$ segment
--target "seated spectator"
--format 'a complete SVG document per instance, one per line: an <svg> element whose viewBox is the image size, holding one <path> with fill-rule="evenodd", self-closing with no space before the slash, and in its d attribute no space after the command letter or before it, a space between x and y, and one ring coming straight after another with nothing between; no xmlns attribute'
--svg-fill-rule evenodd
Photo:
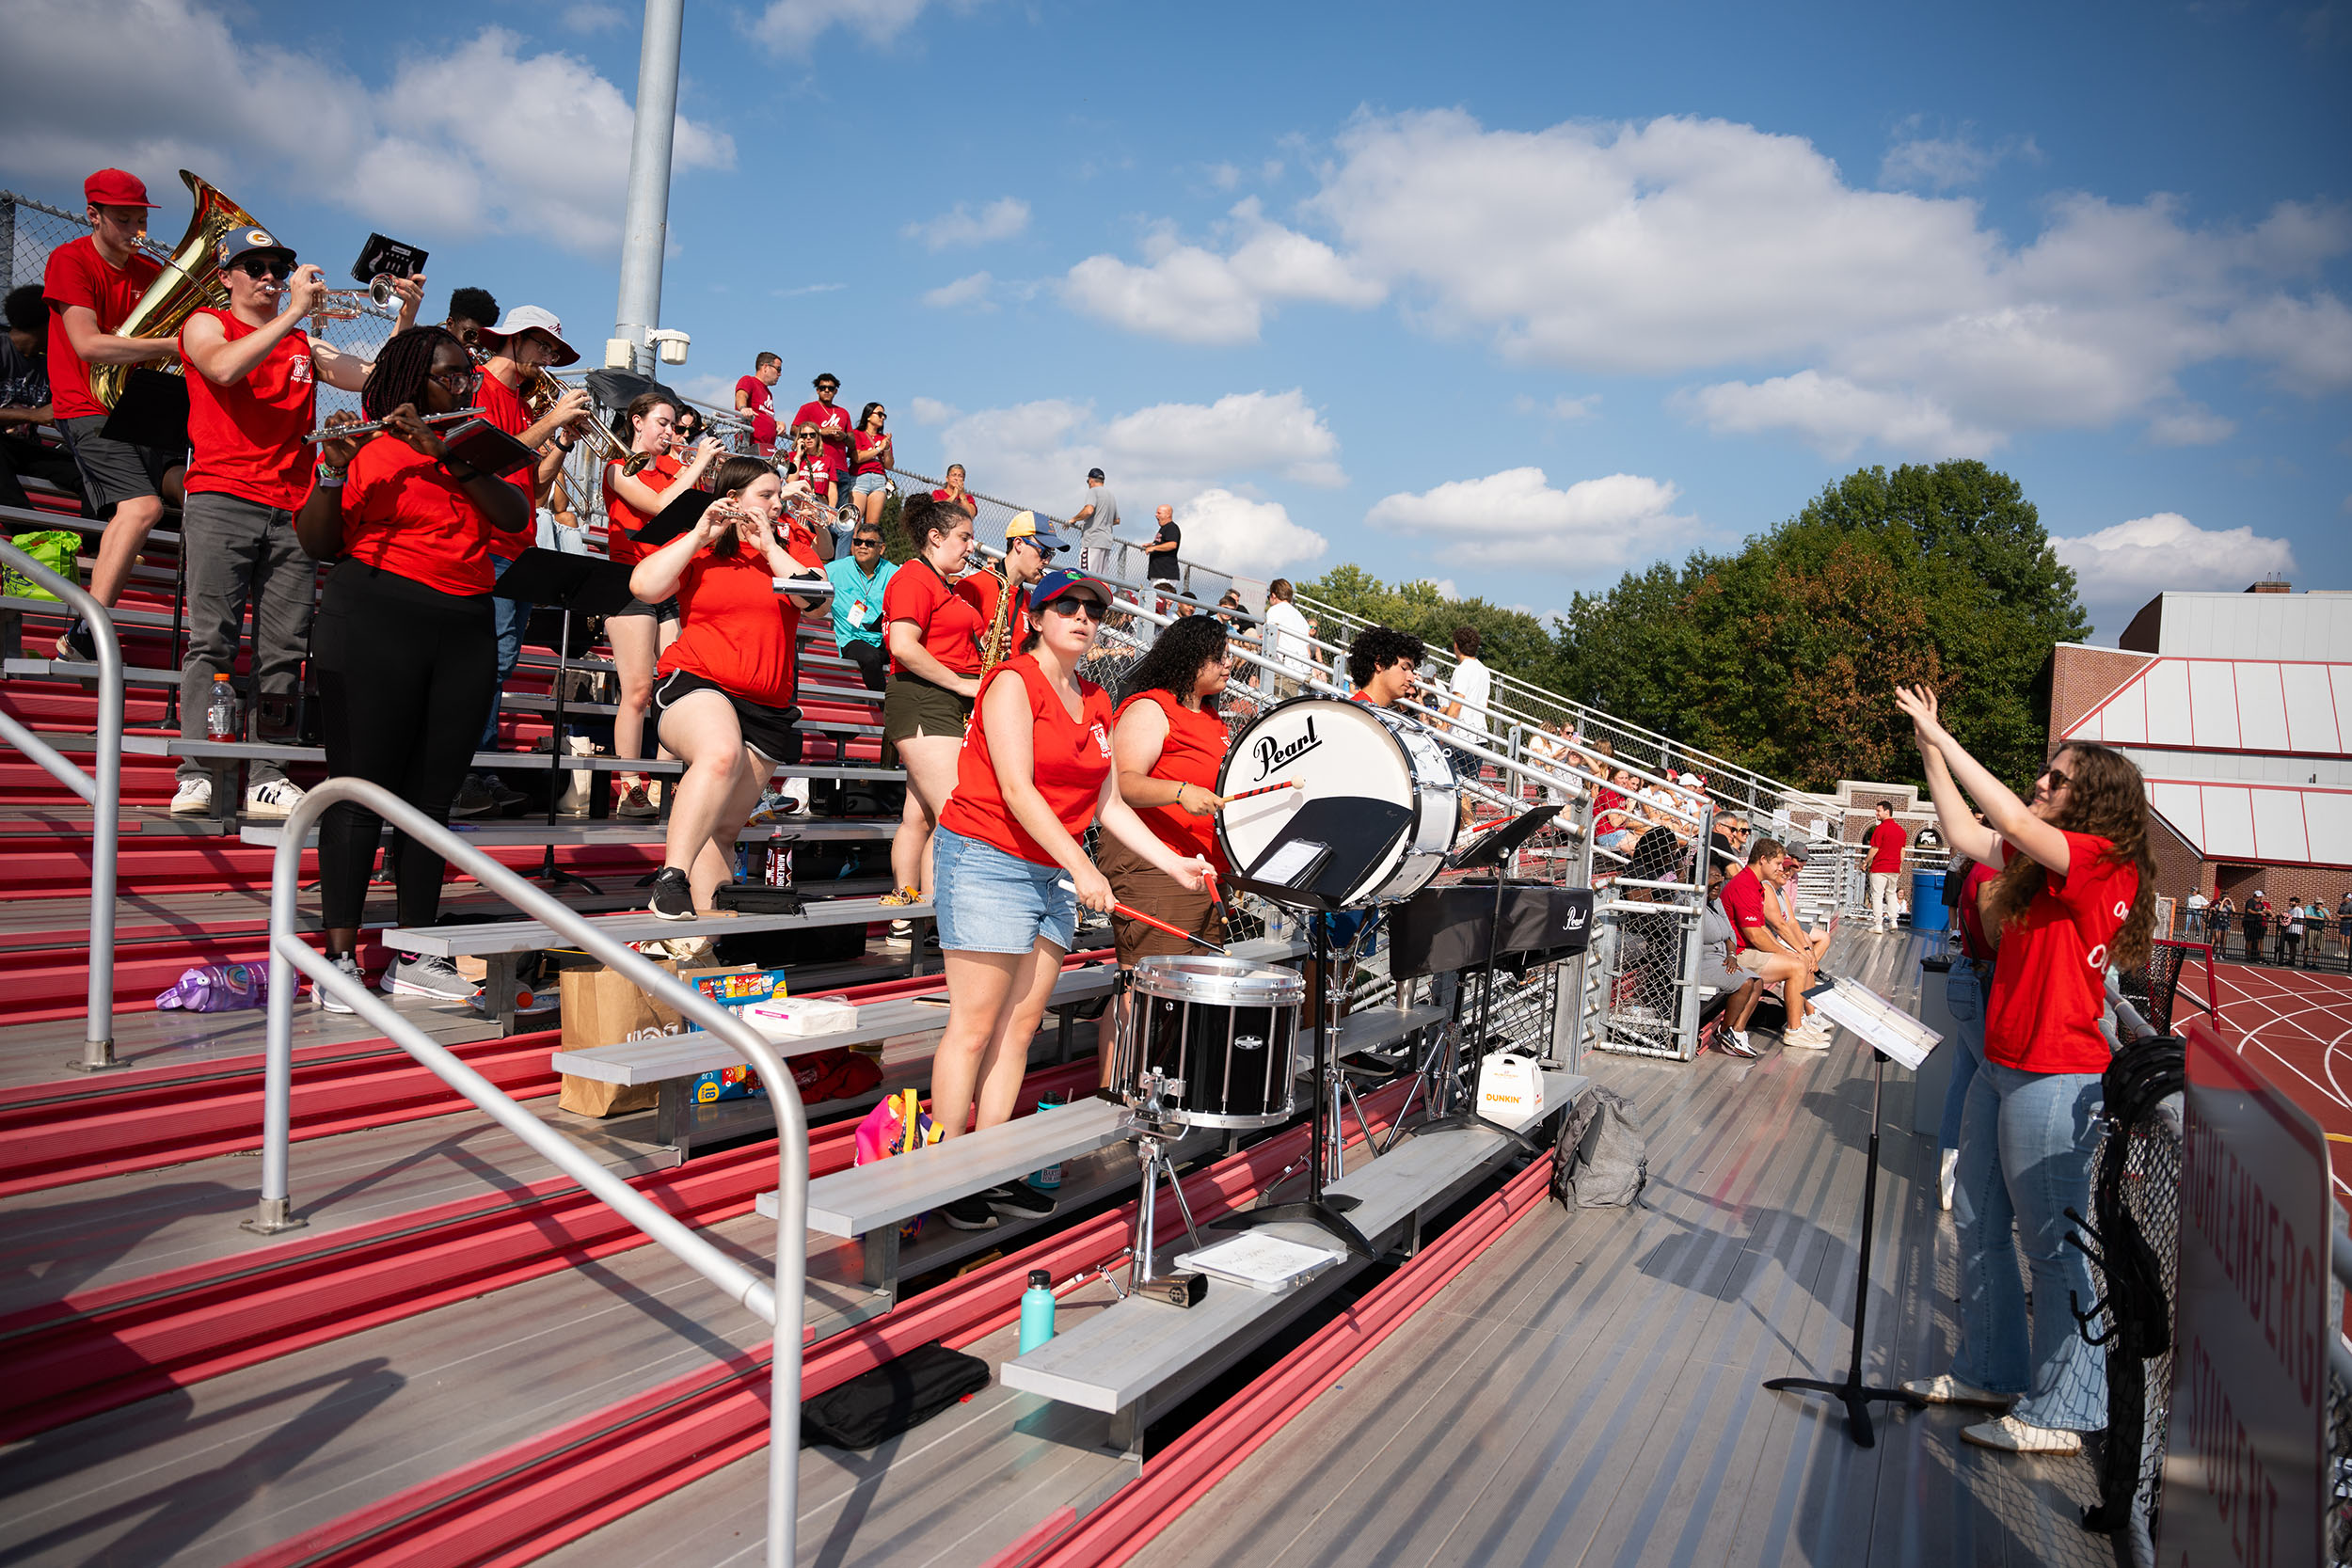
<svg viewBox="0 0 2352 1568"><path fill-rule="evenodd" d="M7 339L0 345L0 504L24 509L31 504L18 476L29 474L47 483L75 499L83 515L89 515L83 481L72 457L61 448L47 447L37 436L39 427L55 422L46 365L47 310L39 283L27 283L10 291L6 297Z"/></svg>
<svg viewBox="0 0 2352 1568"><path fill-rule="evenodd" d="M776 766L799 761L802 743L797 726L797 635L801 615L817 602L774 593L773 578L800 575L817 564L789 555L776 531L782 486L771 464L736 455L722 463L713 483L720 499L705 511L695 527L636 562L630 591L643 602L676 599L682 611L681 631L660 656L652 710L662 745L688 764L669 814L663 866L652 884L647 909L661 919L685 920L712 909L716 889L732 879L736 844Z"/></svg>
<svg viewBox="0 0 2352 1568"><path fill-rule="evenodd" d="M1613 768L1609 775L1609 785L1596 789L1593 819L1594 842L1599 848L1616 852L1631 842L1643 822L1634 805L1641 789L1639 781L1629 769Z"/></svg>
<svg viewBox="0 0 2352 1568"><path fill-rule="evenodd" d="M1782 845L1768 837L1758 839L1750 849L1747 866L1724 882L1720 899L1734 927L1733 960L1739 969L1759 980L1758 988L1744 994L1724 1021L1734 1044L1733 1054L1753 1054L1746 1028L1765 985L1781 984L1788 1017L1782 1044L1813 1049L1825 1048L1831 1042L1827 1029L1804 1024L1804 989L1817 981L1814 967L1772 931L1765 905L1785 873Z"/></svg>
<svg viewBox="0 0 2352 1568"><path fill-rule="evenodd" d="M834 590L832 602L834 634L836 646L858 669L868 690L884 691L888 674L888 654L883 642L883 603L886 587L898 567L887 560L880 526L860 522L851 533L848 553L831 562L824 570Z"/></svg>
<svg viewBox="0 0 2352 1568"><path fill-rule="evenodd" d="M1714 990L1715 998L1702 1006L1718 1008L1731 1017L1745 1018L1752 1011L1760 983L1756 975L1740 968L1734 959L1734 925L1721 904L1721 892L1731 872L1720 864L1708 872L1707 898L1702 912L1702 954L1696 980L1701 989ZM1743 1030L1732 1030L1727 1022L1716 1034L1715 1046L1724 1053L1745 1059L1755 1059L1760 1055Z"/></svg>

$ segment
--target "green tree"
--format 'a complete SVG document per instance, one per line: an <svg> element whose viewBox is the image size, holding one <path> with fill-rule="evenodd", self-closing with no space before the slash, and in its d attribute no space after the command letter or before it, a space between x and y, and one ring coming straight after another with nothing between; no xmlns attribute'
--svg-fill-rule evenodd
<svg viewBox="0 0 2352 1568"><path fill-rule="evenodd" d="M1995 772L2020 783L2039 766L2047 717L2035 699L2035 678L2053 643L2089 635L2072 573L2057 562L2034 509L2013 479L1971 460L1859 470L1828 486L1795 517L1725 556L1693 555L1679 568L1660 562L1598 595L1578 595L1559 627L1554 657L1564 693L1805 788L1830 788L1840 776L1918 780L1917 759L1887 692L1899 680L1935 683L1953 728Z"/></svg>
<svg viewBox="0 0 2352 1568"><path fill-rule="evenodd" d="M1386 585L1358 566L1344 564L1332 568L1323 578L1299 585L1301 594L1368 621L1412 633L1438 653L1448 650L1456 626L1473 626L1482 636L1481 658L1491 667L1540 687L1557 688L1554 639L1541 621L1527 612L1492 605L1482 599L1452 600L1426 579ZM1327 627L1326 640L1344 643L1346 638Z"/></svg>

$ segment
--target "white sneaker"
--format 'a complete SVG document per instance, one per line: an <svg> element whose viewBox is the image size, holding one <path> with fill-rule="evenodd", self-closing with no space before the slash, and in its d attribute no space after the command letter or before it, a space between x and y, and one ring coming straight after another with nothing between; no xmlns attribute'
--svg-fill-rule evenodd
<svg viewBox="0 0 2352 1568"><path fill-rule="evenodd" d="M304 790L286 780L280 780L249 786L244 795L244 815L248 818L263 820L283 820L304 799Z"/></svg>
<svg viewBox="0 0 2352 1568"><path fill-rule="evenodd" d="M314 1000L327 1011L346 1015L354 1013L355 1009L351 1005L313 983L311 988ZM332 960L335 969L364 986L364 976L354 956L346 954Z"/></svg>
<svg viewBox="0 0 2352 1568"><path fill-rule="evenodd" d="M2028 1423L2013 1416L2003 1416L1996 1419L1962 1429L1962 1439L1979 1447L2017 1453L2070 1455L2079 1453L2083 1448L2081 1433L2070 1430L2042 1428Z"/></svg>
<svg viewBox="0 0 2352 1568"><path fill-rule="evenodd" d="M1827 1050L1832 1043L1831 1037L1826 1033L1801 1029L1794 1031L1783 1031L1782 1041L1784 1048L1813 1050Z"/></svg>
<svg viewBox="0 0 2352 1568"><path fill-rule="evenodd" d="M179 781L169 808L172 815L207 816L212 811L213 784L209 777L199 775L183 778Z"/></svg>
<svg viewBox="0 0 2352 1568"><path fill-rule="evenodd" d="M1995 1410L2006 1410L2015 1403L2017 1396L1997 1393L1969 1385L1947 1372L1927 1378L1908 1380L1899 1385L1903 1391L1931 1404L1972 1405Z"/></svg>
<svg viewBox="0 0 2352 1568"><path fill-rule="evenodd" d="M1946 1212L1952 1210L1956 1189L1956 1169L1959 1151L1955 1148L1941 1151L1939 1185L1941 1208Z"/></svg>

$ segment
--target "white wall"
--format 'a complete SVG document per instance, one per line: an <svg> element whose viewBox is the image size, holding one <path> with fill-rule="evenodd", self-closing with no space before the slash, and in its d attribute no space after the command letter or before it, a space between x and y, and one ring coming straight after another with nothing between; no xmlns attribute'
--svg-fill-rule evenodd
<svg viewBox="0 0 2352 1568"><path fill-rule="evenodd" d="M2157 652L2164 655L2248 659L2316 660L2341 661L2352 659L2352 593L2321 592L2286 594L2164 593Z"/></svg>

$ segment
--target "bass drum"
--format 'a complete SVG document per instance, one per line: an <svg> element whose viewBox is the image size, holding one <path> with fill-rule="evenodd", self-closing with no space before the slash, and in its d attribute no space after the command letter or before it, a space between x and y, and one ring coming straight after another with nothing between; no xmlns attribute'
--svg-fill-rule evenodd
<svg viewBox="0 0 2352 1568"><path fill-rule="evenodd" d="M1324 896L1347 906L1395 902L1418 893L1440 869L1458 830L1459 794L1453 768L1441 748L1415 721L1363 703L1303 696L1277 705L1255 720L1234 739L1221 768L1216 792L1227 797L1285 782L1297 784L1230 805L1217 817L1218 840L1235 872L1248 877L1272 847L1287 839L1319 843L1332 850L1327 868L1307 885Z"/></svg>

